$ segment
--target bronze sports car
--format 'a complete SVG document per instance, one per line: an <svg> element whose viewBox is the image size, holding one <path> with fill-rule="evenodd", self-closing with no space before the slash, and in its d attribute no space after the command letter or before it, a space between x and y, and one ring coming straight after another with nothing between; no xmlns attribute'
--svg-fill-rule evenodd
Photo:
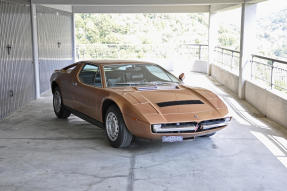
<svg viewBox="0 0 287 191"><path fill-rule="evenodd" d="M192 138L196 136L209 136L225 127L231 120L226 106L219 97L210 91L205 89L190 87L182 83L183 74L178 79L173 75L161 67L153 63L134 61L109 61L83 61L76 63L54 72L51 77L51 87L53 95L53 104L55 113L58 118L68 118L71 113L105 129L107 137L112 146L117 147L125 147L129 146L134 137L139 137L151 139L161 139L165 142L181 141L187 138Z"/></svg>

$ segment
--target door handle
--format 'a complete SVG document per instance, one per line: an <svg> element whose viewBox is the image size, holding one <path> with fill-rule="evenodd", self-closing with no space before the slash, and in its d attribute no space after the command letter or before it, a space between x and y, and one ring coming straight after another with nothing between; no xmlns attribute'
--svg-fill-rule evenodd
<svg viewBox="0 0 287 191"><path fill-rule="evenodd" d="M73 86L77 86L77 82L73 82L72 84Z"/></svg>

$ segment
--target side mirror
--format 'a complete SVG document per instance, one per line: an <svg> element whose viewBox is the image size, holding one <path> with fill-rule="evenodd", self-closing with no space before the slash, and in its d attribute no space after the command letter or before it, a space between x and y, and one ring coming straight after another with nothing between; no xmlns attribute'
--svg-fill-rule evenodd
<svg viewBox="0 0 287 191"><path fill-rule="evenodd" d="M183 81L185 77L184 73L182 73L179 75L179 79L182 81Z"/></svg>

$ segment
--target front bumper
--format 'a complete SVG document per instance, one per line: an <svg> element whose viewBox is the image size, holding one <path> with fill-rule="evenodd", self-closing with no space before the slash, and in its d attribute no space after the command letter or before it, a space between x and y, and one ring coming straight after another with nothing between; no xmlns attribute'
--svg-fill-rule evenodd
<svg viewBox="0 0 287 191"><path fill-rule="evenodd" d="M151 139L162 139L163 136L182 136L184 140L185 139L188 139L193 138L198 136L202 136L214 133L221 130L227 126L221 126L223 127L218 127L207 130L201 131L192 132L188 132L182 133L183 132L173 133L175 132L169 133L152 133L147 136L139 136L141 137Z"/></svg>
<svg viewBox="0 0 287 191"><path fill-rule="evenodd" d="M164 136L181 136L184 138L192 138L198 136L202 136L204 135L213 133L218 131L224 128L230 123L231 117L229 117L229 121L223 121L224 118L208 120L203 121L199 122L195 122L173 123L161 124L161 126L159 126L159 124L153 124L153 125L143 122L139 120L136 121L131 118L126 118L127 126L130 132L134 135L138 137L150 139L160 139ZM157 125L157 128L152 128L156 125Z"/></svg>
<svg viewBox="0 0 287 191"><path fill-rule="evenodd" d="M200 123L194 122L177 123L165 124L155 124L151 126L151 129L153 133L158 133L156 134L165 133L191 133L202 132L218 128L227 126L230 122L231 121L231 117L227 117L227 118L216 119L203 121L199 122Z"/></svg>

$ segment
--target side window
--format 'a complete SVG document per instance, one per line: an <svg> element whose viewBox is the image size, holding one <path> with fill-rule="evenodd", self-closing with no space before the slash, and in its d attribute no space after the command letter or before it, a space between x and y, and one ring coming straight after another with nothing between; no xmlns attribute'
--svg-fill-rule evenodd
<svg viewBox="0 0 287 191"><path fill-rule="evenodd" d="M86 64L83 68L79 74L79 78L82 83L93 86L98 87L102 87L101 78L99 67L94 65Z"/></svg>

